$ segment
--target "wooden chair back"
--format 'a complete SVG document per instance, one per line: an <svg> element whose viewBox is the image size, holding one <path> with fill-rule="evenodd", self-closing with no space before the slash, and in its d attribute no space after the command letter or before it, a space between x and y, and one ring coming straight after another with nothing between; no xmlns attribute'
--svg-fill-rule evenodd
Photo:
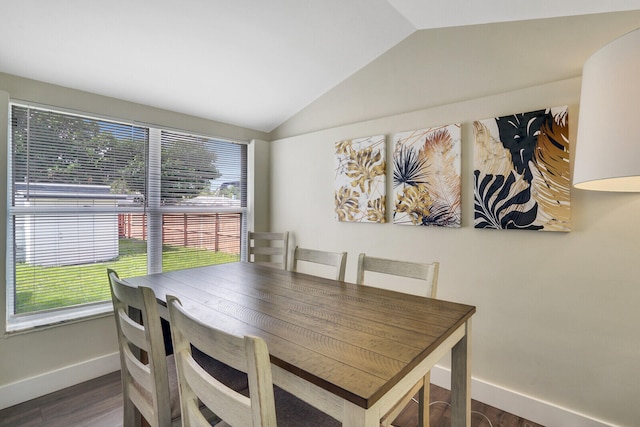
<svg viewBox="0 0 640 427"><path fill-rule="evenodd" d="M167 303L169 311L179 383L183 425L187 427L206 427L210 426L199 405L198 401L229 425L236 426L276 426L275 403L269 354L267 346L263 339L251 336L235 336L202 323L187 312L176 297L168 296ZM249 397L228 387L212 376L192 357L192 345L210 357L247 374L249 383Z"/></svg>
<svg viewBox="0 0 640 427"><path fill-rule="evenodd" d="M132 287L120 279L115 271L109 269L108 272L118 337L121 367L124 407L124 426L133 426L141 414L152 427L162 427L171 426L176 416L172 414L171 396L166 354L161 324L155 295L152 289L145 287Z"/></svg>
<svg viewBox="0 0 640 427"><path fill-rule="evenodd" d="M421 280L425 281L424 296L432 298L436 298L439 267L439 262L423 263L395 260L383 258L372 257L359 253L356 284L364 284L365 271L367 271Z"/></svg>
<svg viewBox="0 0 640 427"><path fill-rule="evenodd" d="M338 253L336 252L328 252L319 250L302 248L296 246L293 256L293 260L292 271L298 271L298 262L301 261L325 265L335 268L335 280L344 281L345 272L346 268L347 252Z"/></svg>
<svg viewBox="0 0 640 427"><path fill-rule="evenodd" d="M289 232L256 232L248 231L248 261L266 265L286 270L287 268L288 246L288 240Z"/></svg>

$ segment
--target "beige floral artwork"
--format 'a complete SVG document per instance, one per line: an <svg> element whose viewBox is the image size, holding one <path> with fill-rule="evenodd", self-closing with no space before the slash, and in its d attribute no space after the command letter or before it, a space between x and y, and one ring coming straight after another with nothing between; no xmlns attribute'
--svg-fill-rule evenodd
<svg viewBox="0 0 640 427"><path fill-rule="evenodd" d="M335 191L334 195L336 219L341 222L361 222L382 223L386 222L386 140L384 135L366 137L335 142Z"/></svg>
<svg viewBox="0 0 640 427"><path fill-rule="evenodd" d="M394 136L393 173L394 208L393 219L395 224L424 226L461 227L461 139L460 124L454 124L399 133Z"/></svg>

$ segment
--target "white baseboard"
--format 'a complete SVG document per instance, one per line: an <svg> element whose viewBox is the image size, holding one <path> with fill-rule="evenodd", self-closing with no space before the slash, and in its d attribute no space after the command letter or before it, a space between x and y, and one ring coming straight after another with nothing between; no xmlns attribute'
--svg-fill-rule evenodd
<svg viewBox="0 0 640 427"><path fill-rule="evenodd" d="M614 425L588 416L554 404L534 398L472 377L472 398L534 422L546 426L581 427L617 427ZM117 352L89 360L17 382L0 386L0 410L97 377L119 370L120 366L119 352ZM433 384L450 389L450 369L435 365L431 372L431 380Z"/></svg>
<svg viewBox="0 0 640 427"><path fill-rule="evenodd" d="M119 353L116 352L53 371L12 383L0 386L0 410L62 389L118 370L120 369L120 362Z"/></svg>
<svg viewBox="0 0 640 427"><path fill-rule="evenodd" d="M614 425L548 402L507 389L472 377L471 394L473 399L513 414L536 423L546 426L581 427L616 427ZM436 365L431 372L431 382L436 385L450 390L450 369Z"/></svg>

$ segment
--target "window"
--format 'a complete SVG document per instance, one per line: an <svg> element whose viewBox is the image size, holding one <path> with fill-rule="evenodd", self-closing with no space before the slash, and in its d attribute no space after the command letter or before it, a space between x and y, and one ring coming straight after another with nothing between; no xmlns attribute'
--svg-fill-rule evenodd
<svg viewBox="0 0 640 427"><path fill-rule="evenodd" d="M114 268L124 277L239 260L246 219L246 144L156 128L13 104L11 108L11 125L9 169L9 207L7 313L9 331L109 310L110 293L106 273L106 268Z"/></svg>

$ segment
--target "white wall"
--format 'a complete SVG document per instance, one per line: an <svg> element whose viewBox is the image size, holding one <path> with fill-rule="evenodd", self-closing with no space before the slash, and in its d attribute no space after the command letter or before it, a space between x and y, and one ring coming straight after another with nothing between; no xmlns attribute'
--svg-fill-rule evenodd
<svg viewBox="0 0 640 427"><path fill-rule="evenodd" d="M115 326L112 315L19 334L4 334L0 336L0 409L7 406L119 369ZM268 139L264 133L105 97L0 73L0 198L6 198L6 167L8 102L13 99L33 102L116 118L153 124L239 140ZM3 286L0 295L0 323L4 332L6 294ZM261 173L268 171L268 156L264 159L254 159ZM268 209L268 197L261 195L256 205L261 209ZM6 209L0 212L0 224L7 222ZM5 242L6 227L0 227L0 241ZM0 259L5 259L5 244L0 244ZM0 261L0 277L5 277L5 263ZM263 182L265 177L255 177Z"/></svg>
<svg viewBox="0 0 640 427"><path fill-rule="evenodd" d="M481 384L491 384L494 391L511 390L527 399L547 401L552 404L513 409L518 414L548 425L564 425L550 415L553 404L579 414L572 420L578 425L587 425L594 420L626 426L637 425L640 415L637 399L640 394L640 311L636 306L640 299L640 245L640 225L634 221L640 211L640 196L635 194L592 193L574 190L571 197L573 229L570 233L482 230L473 229L473 131L470 125L473 120L553 106L569 105L570 139L574 144L577 125L580 79L575 78L428 109L340 126L273 141L271 151L271 229L293 231L294 244L334 251L349 251L346 280L355 281L357 253L420 261L440 260L439 298L475 305L478 311L474 318L472 375ZM460 229L429 228L380 224L337 223L334 219L334 141L386 133L388 144L394 133L456 122L462 122L463 223ZM492 401L491 391L480 396L488 403L510 405L504 401ZM387 165L388 181L392 169Z"/></svg>

